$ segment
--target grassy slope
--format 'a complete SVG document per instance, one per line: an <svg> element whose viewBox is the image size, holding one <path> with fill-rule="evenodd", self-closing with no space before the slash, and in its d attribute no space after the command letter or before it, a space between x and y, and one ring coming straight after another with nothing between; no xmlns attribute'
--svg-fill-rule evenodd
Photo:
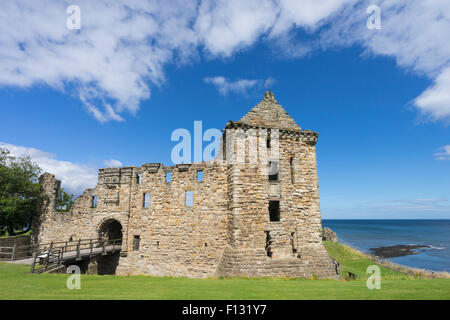
<svg viewBox="0 0 450 320"><path fill-rule="evenodd" d="M324 244L327 250L331 257L332 257L340 263L339 272L342 278L348 271L356 275L358 279L362 280L366 280L370 275L366 273L367 267L375 264L369 259L363 255L359 252L347 246L340 244L326 241ZM387 268L379 265L381 273L381 278L385 280L413 279L411 277L404 274Z"/></svg>
<svg viewBox="0 0 450 320"><path fill-rule="evenodd" d="M81 276L81 290L66 290L66 283L67 275L50 274L38 275L25 274L28 270L28 266L0 263L0 299L450 299L450 279L412 279L397 272L381 268L382 275L381 290L371 290L367 289L365 280L354 281L282 279L245 279L241 278L225 279L207 279L163 278L140 276L123 277L117 276ZM358 253L346 247L331 243L325 243L327 248L332 256L340 262L342 271L350 271L356 274L361 279L366 278L365 270L372 262Z"/></svg>

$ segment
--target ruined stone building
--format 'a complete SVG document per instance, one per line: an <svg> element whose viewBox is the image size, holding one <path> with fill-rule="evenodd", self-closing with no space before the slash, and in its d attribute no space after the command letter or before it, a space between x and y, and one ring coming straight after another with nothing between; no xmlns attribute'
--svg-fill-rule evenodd
<svg viewBox="0 0 450 320"><path fill-rule="evenodd" d="M240 120L226 124L222 140L225 160L167 166L157 163L145 164L139 167L108 168L99 170L97 187L88 189L78 198L70 211L63 213L55 211L55 199L60 183L52 174L43 174L41 182L48 195L48 201L33 225L34 242L65 241L105 236L111 239L122 239L122 249L115 259L114 273L122 275L141 274L160 276L210 277L221 276L243 276L336 277L333 262L323 246L315 146L319 134L308 130L302 130L268 91L260 102ZM269 157L267 162L253 161L263 149L270 150L276 142L279 155L275 160ZM257 132L253 139L233 140L236 135ZM230 161L238 151L243 155L241 161ZM278 136L277 142L272 139L274 131ZM278 170L269 170L274 165Z"/></svg>

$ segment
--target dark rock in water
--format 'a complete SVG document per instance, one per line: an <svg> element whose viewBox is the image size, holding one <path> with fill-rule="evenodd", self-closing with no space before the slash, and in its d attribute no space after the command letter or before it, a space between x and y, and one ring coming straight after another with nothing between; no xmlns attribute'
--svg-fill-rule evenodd
<svg viewBox="0 0 450 320"><path fill-rule="evenodd" d="M391 246L375 248L370 248L371 252L375 255L381 258L390 258L404 256L413 254L417 254L417 249L430 248L430 246L424 245L394 245L396 246Z"/></svg>
<svg viewBox="0 0 450 320"><path fill-rule="evenodd" d="M325 241L338 242L338 239L336 233L329 228L328 227L324 227L322 231L322 240Z"/></svg>

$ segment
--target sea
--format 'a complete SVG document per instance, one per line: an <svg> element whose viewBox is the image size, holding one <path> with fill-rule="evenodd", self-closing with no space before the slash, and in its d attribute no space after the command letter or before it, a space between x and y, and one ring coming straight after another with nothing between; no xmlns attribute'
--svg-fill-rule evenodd
<svg viewBox="0 0 450 320"><path fill-rule="evenodd" d="M391 258L388 260L402 265L434 271L443 271L450 272L450 220L337 220L325 219L322 221L323 227L328 227L337 233L339 242L349 245L364 252L371 253L370 248L375 248L384 246L405 245L425 245L431 247L417 250L417 254Z"/></svg>

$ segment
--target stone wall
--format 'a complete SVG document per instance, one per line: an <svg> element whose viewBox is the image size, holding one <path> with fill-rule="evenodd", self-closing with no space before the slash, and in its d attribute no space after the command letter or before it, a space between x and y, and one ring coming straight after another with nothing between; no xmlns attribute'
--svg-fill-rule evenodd
<svg viewBox="0 0 450 320"><path fill-rule="evenodd" d="M338 242L338 238L336 233L334 231L327 227L324 227L322 233L322 240L325 241Z"/></svg>
<svg viewBox="0 0 450 320"><path fill-rule="evenodd" d="M52 241L56 242L82 239L99 238L99 230L103 222L112 219L119 221L125 230L128 222L128 216L129 188L128 183L132 177L126 173L131 173L130 168L123 168L121 169L102 169L99 173L99 181L96 189L87 189L81 196L77 198L72 208L69 212L57 212L55 206L55 198L61 183L52 175L47 173L41 176L41 182L47 194L48 198L40 214L33 222L33 241L38 245L48 244ZM121 197L120 201L113 205L107 202L108 197L111 193L110 186L114 186L115 193ZM118 181L107 185L105 179L111 176L117 177ZM98 204L96 208L92 208L92 197L98 196Z"/></svg>
<svg viewBox="0 0 450 320"><path fill-rule="evenodd" d="M141 167L135 171L141 174L142 180L141 184L132 184L132 190L128 238L128 255L126 259L122 259L119 268L121 274L142 274L201 277L214 276L224 248L227 241L227 196L226 165L213 164L209 165L203 164L181 165L170 167L161 167L155 172L155 167ZM187 207L185 199L187 190L193 192L193 207ZM133 240L136 235L140 237L139 251L133 251ZM150 193L150 204L148 209L143 207L145 193ZM203 171L203 181L197 181L197 171ZM166 182L165 172L171 172L172 178L171 182Z"/></svg>
<svg viewBox="0 0 450 320"><path fill-rule="evenodd" d="M31 240L29 235L19 235L21 236L4 237L0 238L0 247L13 247L14 245L19 246L28 246L31 244Z"/></svg>
<svg viewBox="0 0 450 320"><path fill-rule="evenodd" d="M309 132L280 131L278 153L275 157L270 150L264 150L267 137L257 131L255 143L257 147L258 160L251 162L252 139L239 146L239 142L234 142L233 151L245 149L245 154L233 159L226 159L229 164L229 206L230 210L229 223L229 241L218 269L218 274L230 276L287 276L310 277L315 274L320 277L335 277L332 261L322 244L321 234L322 228L321 222L315 147L317 134ZM242 123L232 123L227 125L226 140L235 139L239 136L249 136L254 134L253 127ZM270 200L280 202L280 221L270 221L268 210ZM278 180L272 182L268 178L268 163L271 159L278 161ZM259 158L265 151L268 159Z"/></svg>
<svg viewBox="0 0 450 320"><path fill-rule="evenodd" d="M0 253L0 259L11 259L11 254L13 246L20 247L17 248L14 256L15 260L27 257L31 254L30 253L31 239L29 235L23 235L19 236L6 237L0 238Z"/></svg>
<svg viewBox="0 0 450 320"><path fill-rule="evenodd" d="M33 223L33 242L42 244L51 242L103 237L104 227L114 220L121 224L122 250L115 273L123 275L140 274L163 276L209 277L216 276L250 276L335 277L334 266L321 242L322 232L315 148L317 133L301 129L276 101L272 93L267 92L263 101L238 122L229 122L222 138L224 151L215 161L171 166L164 166L158 163L145 164L140 167L111 168L99 170L98 184L95 188L86 190L76 201L70 212L60 213L55 210L55 198L60 184L52 174L44 174L40 179L48 198L39 215ZM269 211L269 201L279 201L280 221L271 221ZM270 181L268 177L269 161L279 162L278 179ZM193 192L193 206L186 205L186 192ZM198 182L197 175L199 171L203 172L203 180ZM166 181L167 172L171 173L171 182ZM97 197L97 207L92 206L94 197ZM145 194L149 195L148 208L145 199ZM266 141L269 135L273 145Z"/></svg>

